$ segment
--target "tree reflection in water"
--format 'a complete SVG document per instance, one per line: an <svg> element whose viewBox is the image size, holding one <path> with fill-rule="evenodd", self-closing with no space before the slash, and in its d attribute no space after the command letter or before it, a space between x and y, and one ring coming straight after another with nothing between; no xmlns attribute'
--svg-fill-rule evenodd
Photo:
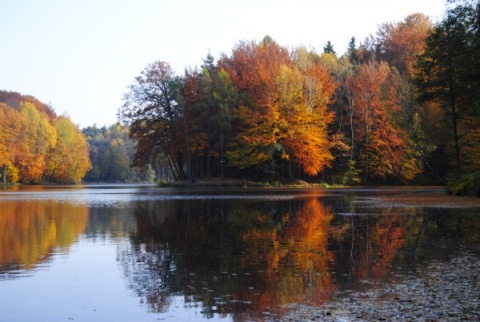
<svg viewBox="0 0 480 322"><path fill-rule="evenodd" d="M85 229L88 219L88 209L84 206L73 206L67 203L59 203L48 201L32 201L28 202L16 201L6 201L1 203L0 220L0 273L21 269L31 269L45 261L51 256L55 249L66 250Z"/></svg>
<svg viewBox="0 0 480 322"><path fill-rule="evenodd" d="M289 199L239 200L225 198L145 201L137 203L135 211L136 226L129 243L120 245L119 257L130 286L152 312L166 312L171 304L173 297L182 297L186 306L200 306L205 317L232 315L240 319L266 313L277 314L290 303L305 303L320 305L333 299L339 291L360 289L368 284L380 282L392 274L391 265L405 266L424 254L441 229L440 219L433 219L423 213L424 209L386 207L373 209L352 202L348 197L325 198L315 195ZM446 227L454 225L448 215ZM468 239L479 240L469 235Z"/></svg>

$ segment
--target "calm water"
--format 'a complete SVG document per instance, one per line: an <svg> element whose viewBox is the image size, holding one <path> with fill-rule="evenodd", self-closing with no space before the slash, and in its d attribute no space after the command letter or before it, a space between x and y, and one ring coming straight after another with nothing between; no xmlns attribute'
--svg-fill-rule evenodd
<svg viewBox="0 0 480 322"><path fill-rule="evenodd" d="M395 282L400 276L412 274L434 261L446 262L461 254L479 255L480 229L480 208L401 207L369 202L369 196L396 193L395 189L379 190L206 190L178 191L146 186L84 186L80 187L33 187L0 189L0 321L125 321L192 320L249 321L282 316L282 312L291 304L323 305L341 296Z"/></svg>

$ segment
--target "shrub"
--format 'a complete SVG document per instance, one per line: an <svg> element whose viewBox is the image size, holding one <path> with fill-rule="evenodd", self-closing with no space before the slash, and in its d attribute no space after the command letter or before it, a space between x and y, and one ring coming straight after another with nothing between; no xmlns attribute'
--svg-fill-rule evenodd
<svg viewBox="0 0 480 322"><path fill-rule="evenodd" d="M458 175L454 177L449 179L447 185L447 192L452 195L471 196L480 197L480 171L475 173L462 175Z"/></svg>

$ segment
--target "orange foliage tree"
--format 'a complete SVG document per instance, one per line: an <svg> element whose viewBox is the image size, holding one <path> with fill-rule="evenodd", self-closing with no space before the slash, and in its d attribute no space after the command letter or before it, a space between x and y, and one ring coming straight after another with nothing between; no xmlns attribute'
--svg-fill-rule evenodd
<svg viewBox="0 0 480 322"><path fill-rule="evenodd" d="M433 26L428 16L420 13L415 13L406 17L404 21L395 23L386 23L381 25L377 33L377 37L376 41L377 45L376 51L379 59L388 62L391 67L395 67L401 75L411 78L414 76L414 67L416 56L423 54L425 47L425 41L429 32Z"/></svg>
<svg viewBox="0 0 480 322"><path fill-rule="evenodd" d="M366 182L373 178L385 179L394 174L399 172L405 153L405 142L402 138L400 129L394 125L392 117L399 108L399 104L396 98L396 93L395 83L388 65L384 63L377 65L370 63L359 66L358 75L350 79L354 104L354 128L356 140L358 163L363 171Z"/></svg>
<svg viewBox="0 0 480 322"><path fill-rule="evenodd" d="M316 175L325 167L330 165L332 158L328 136L327 127L333 120L333 114L326 108L336 87L325 68L311 60L307 66L296 66L290 52L267 37L260 44L252 43L240 43L233 51L231 57L224 56L219 63L229 74L239 92L239 99L237 135L228 154L230 164L242 168L253 166L266 165L273 174L277 164L290 160L299 166L303 172L309 175Z"/></svg>

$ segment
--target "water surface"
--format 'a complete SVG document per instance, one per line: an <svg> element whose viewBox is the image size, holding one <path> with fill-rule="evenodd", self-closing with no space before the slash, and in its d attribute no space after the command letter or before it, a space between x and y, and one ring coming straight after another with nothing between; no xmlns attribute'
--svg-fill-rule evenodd
<svg viewBox="0 0 480 322"><path fill-rule="evenodd" d="M460 256L479 256L480 228L480 207L449 207L437 205L420 206L378 201L381 196L410 195L427 191L420 189L266 189L181 190L163 189L152 186L117 185L113 186L38 187L8 188L0 191L0 321L118 321L201 320L241 321L277 319L282 317L292 305L326 306L344 297L398 283L402 276L417 276L433 263L447 263Z"/></svg>

